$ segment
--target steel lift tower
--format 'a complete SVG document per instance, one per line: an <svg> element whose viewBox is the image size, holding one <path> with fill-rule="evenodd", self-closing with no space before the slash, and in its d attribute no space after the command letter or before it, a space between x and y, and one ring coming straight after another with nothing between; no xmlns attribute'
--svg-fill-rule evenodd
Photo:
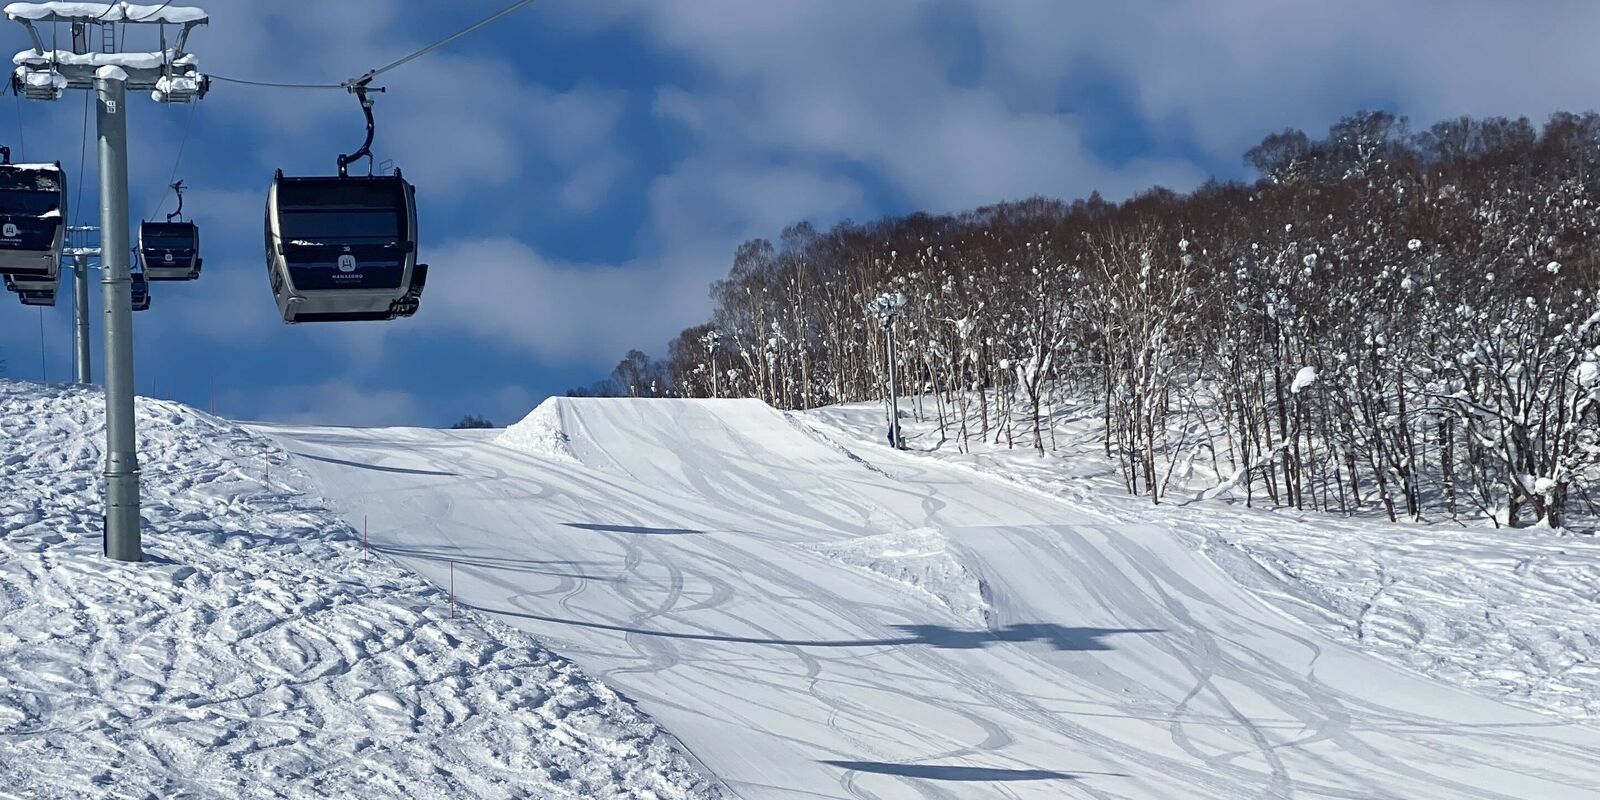
<svg viewBox="0 0 1600 800"><path fill-rule="evenodd" d="M209 88L209 80L199 72L197 59L184 48L191 31L209 20L204 10L189 7L142 5L126 3L43 2L6 4L5 15L24 26L34 47L15 55L12 88L26 99L57 101L67 90L94 91L97 101L97 135L100 177L101 242L107 436L105 474L104 553L112 559L135 562L142 560L138 459L136 452L131 298L126 97L128 90L147 91L156 102L185 103L200 100ZM158 28L161 49L153 52L122 52L118 34L130 25ZM54 31L64 26L71 32L71 51L54 49ZM39 28L52 32L50 48Z"/></svg>

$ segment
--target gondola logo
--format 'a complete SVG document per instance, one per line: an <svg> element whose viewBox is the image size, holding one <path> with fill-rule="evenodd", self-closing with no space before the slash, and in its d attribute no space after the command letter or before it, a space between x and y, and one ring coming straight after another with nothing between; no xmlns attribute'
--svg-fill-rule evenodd
<svg viewBox="0 0 1600 800"><path fill-rule="evenodd" d="M9 222L4 224L3 229L0 229L0 235L9 238L14 238L19 236L19 230L15 224Z"/></svg>
<svg viewBox="0 0 1600 800"><path fill-rule="evenodd" d="M174 258L173 254L169 251L164 254L164 262L169 264L174 262Z"/></svg>
<svg viewBox="0 0 1600 800"><path fill-rule="evenodd" d="M338 257L337 266L340 272L349 273L355 271L357 267L357 263L355 257L349 254L343 254Z"/></svg>

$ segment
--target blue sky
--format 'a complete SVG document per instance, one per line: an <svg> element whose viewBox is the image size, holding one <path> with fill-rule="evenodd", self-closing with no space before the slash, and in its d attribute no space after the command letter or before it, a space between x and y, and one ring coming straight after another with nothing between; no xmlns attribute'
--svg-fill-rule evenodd
<svg viewBox="0 0 1600 800"><path fill-rule="evenodd" d="M196 110L135 101L131 167L135 213L153 213L188 129L179 175L189 184L188 208L202 225L207 266L201 282L157 285L152 310L136 317L138 390L207 407L213 383L219 412L235 417L351 424L446 424L469 412L510 423L547 395L602 377L629 346L659 354L674 333L705 318L707 285L725 272L736 244L805 218L824 225L916 210L945 211L1033 195L1123 197L1154 182L1186 190L1209 176L1246 177L1239 155L1267 132L1293 126L1316 132L1356 108L1389 108L1422 125L1453 115L1529 115L1594 108L1600 5L1584 2L1543 2L1537 15L1516 3L1234 0L1066 3L1059 0L543 0L501 23L383 77L376 153L397 163L418 186L424 260L433 266L420 315L397 323L284 326L278 321L261 262L261 206L273 169L326 174L363 133L356 100L340 92L294 92L218 83ZM389 61L501 7L505 0L285 0L269 3L225 0L205 4L213 21L190 39L205 72L253 80L335 82ZM97 217L92 147L85 181L77 180L84 99L77 92L54 104L14 102L0 136L29 160L62 160L87 217ZM40 314L0 302L0 353L14 378L40 377ZM47 377L60 381L70 374L70 305L43 312ZM21 26L6 23L12 52L27 46Z"/></svg>

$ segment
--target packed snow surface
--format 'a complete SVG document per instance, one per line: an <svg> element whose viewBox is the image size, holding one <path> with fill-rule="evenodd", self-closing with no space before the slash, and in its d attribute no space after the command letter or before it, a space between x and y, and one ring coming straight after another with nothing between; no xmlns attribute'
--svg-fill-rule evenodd
<svg viewBox="0 0 1600 800"><path fill-rule="evenodd" d="M844 542L811 545L811 549L845 563L859 567L922 590L972 625L982 627L988 623L988 608L983 596L983 583L965 567L959 557L952 553L950 540L936 528L920 528L913 530L861 537Z"/></svg>
<svg viewBox="0 0 1600 800"><path fill-rule="evenodd" d="M1307 623L1208 558L1209 540L1173 529L1171 518L1114 520L1095 499L1062 498L918 454L855 442L844 426L818 431L753 401L550 400L525 431L488 432L259 426L286 446L351 520L370 518L374 548L442 584L451 580L465 605L539 636L636 701L743 798L1059 797L1148 798L1600 798L1593 767L1600 727L1507 703L1372 656L1364 641ZM945 556L966 574L929 586L929 554ZM955 589L978 596L983 614L946 602Z"/></svg>
<svg viewBox="0 0 1600 800"><path fill-rule="evenodd" d="M528 636L471 614L452 618L446 593L386 559L364 560L354 531L305 490L307 480L269 440L171 402L141 401L138 405L147 562L133 566L109 561L100 555L100 485L103 397L97 392L0 381L0 767L0 797L57 798L164 797L223 798L703 798L722 794L662 730L622 698Z"/></svg>
<svg viewBox="0 0 1600 800"><path fill-rule="evenodd" d="M1062 410L1056 449L1042 458L1029 448L1012 449L974 437L968 453L959 453L954 439L942 439L934 422L902 421L912 454L1056 496L1100 516L1158 525L1205 551L1216 564L1280 610L1395 663L1481 693L1556 715L1600 723L1600 538L1539 529L1508 530L1439 520L1427 525L1387 523L1376 511L1353 518L1284 509L1245 509L1242 502L1195 502L1175 491L1161 507L1125 494L1115 467L1103 457L1099 430L1082 422L1098 414L1088 408ZM856 404L809 412L807 418L845 442L872 442L882 433L882 407Z"/></svg>

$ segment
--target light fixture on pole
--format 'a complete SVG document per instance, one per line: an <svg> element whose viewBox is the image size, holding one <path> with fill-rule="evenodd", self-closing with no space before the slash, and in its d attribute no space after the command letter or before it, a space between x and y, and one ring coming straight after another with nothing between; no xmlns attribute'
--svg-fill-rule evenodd
<svg viewBox="0 0 1600 800"><path fill-rule="evenodd" d="M698 340L707 348L711 362L712 398L718 398L718 380L716 362L716 353L721 337L721 333L713 327L704 333Z"/></svg>
<svg viewBox="0 0 1600 800"><path fill-rule="evenodd" d="M894 321L899 309L905 305L906 299L900 291L881 295L869 302L867 307L879 320L885 332L888 364L889 411L888 416L888 438L891 446L897 449L904 449L899 422L894 331Z"/></svg>

